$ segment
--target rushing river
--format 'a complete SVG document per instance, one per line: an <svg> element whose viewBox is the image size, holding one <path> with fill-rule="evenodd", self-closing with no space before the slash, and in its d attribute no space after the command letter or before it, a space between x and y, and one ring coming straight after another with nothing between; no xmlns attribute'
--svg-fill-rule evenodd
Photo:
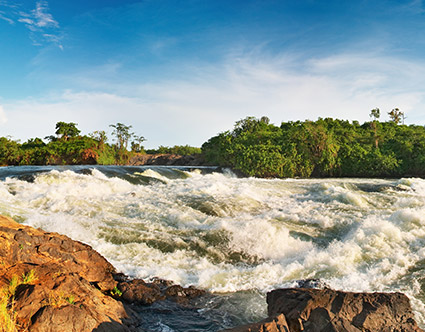
<svg viewBox="0 0 425 332"><path fill-rule="evenodd" d="M0 167L0 213L25 224L60 233L90 245L104 256L119 270L131 276L146 279L154 276L171 280L184 286L194 285L217 295L202 300L198 309L194 308L162 308L160 304L145 309L146 331L212 331L265 318L266 314L265 293L274 288L291 286L298 279L319 278L332 288L350 291L400 291L409 296L419 325L425 325L425 179L357 179L269 180L237 177L230 172L212 168L166 167L72 166L66 167Z"/></svg>

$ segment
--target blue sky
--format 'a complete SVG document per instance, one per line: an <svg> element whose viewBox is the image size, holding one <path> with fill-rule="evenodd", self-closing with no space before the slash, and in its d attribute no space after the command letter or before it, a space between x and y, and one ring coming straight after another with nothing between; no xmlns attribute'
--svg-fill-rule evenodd
<svg viewBox="0 0 425 332"><path fill-rule="evenodd" d="M31 137L44 137L52 134L57 121L76 122L84 134L99 130L111 131L109 125L119 122L132 126L135 133L146 137L145 147L167 146L188 144L198 146L217 133L232 128L235 121L248 116L267 116L278 126L281 121L315 119L323 117L368 121L371 108L380 107L383 121L388 119L387 112L396 107L405 112L407 124L425 125L425 6L421 0L396 1L334 0L323 1L235 0L147 0L143 1L107 0L0 0L0 136L10 135L23 141Z"/></svg>

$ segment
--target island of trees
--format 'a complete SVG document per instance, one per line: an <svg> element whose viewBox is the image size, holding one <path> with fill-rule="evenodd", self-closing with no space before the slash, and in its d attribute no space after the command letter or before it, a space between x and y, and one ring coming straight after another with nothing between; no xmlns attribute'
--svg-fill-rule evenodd
<svg viewBox="0 0 425 332"><path fill-rule="evenodd" d="M199 148L187 146L161 147L154 150L145 150L142 144L146 139L131 132L132 127L119 123L112 125L114 144L109 144L105 131L96 131L88 135L81 135L75 123L57 122L55 135L46 137L47 143L39 138L31 139L22 144L7 137L0 137L0 164L7 165L112 164L127 164L131 157L138 154L154 154L201 155L206 164L229 167L247 176L284 178L289 177L380 177L425 176L425 127L417 125L404 125L404 113L396 108L388 112L390 121L380 121L380 111L377 107L370 112L371 120L362 124L357 121L349 121L329 118L314 120L282 122L280 126L272 125L267 117L260 118L248 117L237 122L232 130L223 132L211 138Z"/></svg>
<svg viewBox="0 0 425 332"><path fill-rule="evenodd" d="M77 127L76 123L57 122L55 135L46 136L44 140L40 138L29 139L26 143L21 143L9 137L0 137L0 165L67 165L88 164L111 165L125 165L134 155L147 153L154 154L174 154L185 155L201 153L201 149L188 146L181 146L167 147L161 146L157 149L149 150L145 151L142 143L146 140L143 136L139 136L132 132L132 126L127 125L120 123L110 125L113 129L112 134L114 143L109 143L107 135L105 131L95 131L87 135L80 135L81 131Z"/></svg>

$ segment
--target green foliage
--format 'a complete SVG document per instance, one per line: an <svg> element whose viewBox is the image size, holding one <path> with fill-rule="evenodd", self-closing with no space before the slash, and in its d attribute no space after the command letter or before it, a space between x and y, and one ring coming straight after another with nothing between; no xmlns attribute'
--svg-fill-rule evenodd
<svg viewBox="0 0 425 332"><path fill-rule="evenodd" d="M180 145L176 145L172 147L160 146L159 145L158 149L151 149L146 151L146 153L151 154L167 154L186 155L190 155L199 154L202 152L200 148L187 145L182 146Z"/></svg>
<svg viewBox="0 0 425 332"><path fill-rule="evenodd" d="M425 128L421 126L412 126L398 125L398 121L379 122L380 109L373 109L370 114L374 121L360 125L357 121L352 122L329 118L310 121L283 122L280 127L276 127L263 118L259 120L250 116L237 122L233 130L221 133L209 139L202 147L202 152L206 160L211 164L232 167L248 176L267 177L330 177L334 176L347 177L380 177L425 176Z"/></svg>
<svg viewBox="0 0 425 332"><path fill-rule="evenodd" d="M122 151L123 150L127 150L128 143L130 139L130 138L135 134L130 132L132 125L128 126L121 123L118 123L114 125L110 125L110 127L114 128L113 132L112 134L116 137L116 141L117 149Z"/></svg>
<svg viewBox="0 0 425 332"><path fill-rule="evenodd" d="M99 164L106 165L126 163L132 154L125 149L119 149L117 145L113 146L107 143L107 137L105 131L96 131L88 136L79 136L80 132L76 127L75 123L58 122L56 125L56 135L47 136L48 144L39 138L31 139L22 144L8 137L0 137L0 165L62 165L85 164ZM127 135L125 131L132 127L117 123L115 133L118 129L119 135ZM143 147L139 144L145 139L141 136L135 137L135 141L139 142L138 151L143 151ZM125 147L127 143L123 141L123 147Z"/></svg>
<svg viewBox="0 0 425 332"><path fill-rule="evenodd" d="M113 296L117 296L118 297L122 296L122 292L115 286L111 291L111 295Z"/></svg>
<svg viewBox="0 0 425 332"><path fill-rule="evenodd" d="M21 278L16 275L12 276L11 281L10 279L9 284L0 289L0 331L9 332L15 332L22 329L18 328L17 319L17 314L15 310L15 294L17 289L20 285L27 284L32 284L37 281L37 278L34 270L30 270L27 274L23 274Z"/></svg>
<svg viewBox="0 0 425 332"><path fill-rule="evenodd" d="M75 126L78 124L74 123L73 123L60 122L56 123L56 130L55 134L59 136L64 140L67 141L69 138L78 136L80 134L80 130Z"/></svg>
<svg viewBox="0 0 425 332"><path fill-rule="evenodd" d="M20 153L20 144L10 138L6 137L0 137L0 164L3 165L19 165L19 162L21 158Z"/></svg>

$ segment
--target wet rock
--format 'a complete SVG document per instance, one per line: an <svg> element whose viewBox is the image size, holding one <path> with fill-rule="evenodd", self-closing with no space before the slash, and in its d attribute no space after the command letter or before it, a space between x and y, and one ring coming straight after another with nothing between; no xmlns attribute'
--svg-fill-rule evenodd
<svg viewBox="0 0 425 332"><path fill-rule="evenodd" d="M205 294L205 291L197 289L197 288L191 286L187 288L183 288L182 286L178 285L174 285L167 288L164 293L164 294L168 300L169 299L179 303L186 303L191 299L201 296Z"/></svg>
<svg viewBox="0 0 425 332"><path fill-rule="evenodd" d="M13 307L16 313L17 322L23 331L36 332L76 331L80 332L103 331L135 331L138 324L135 313L131 308L135 304L149 305L157 301L168 299L178 302L198 296L205 292L190 287L184 288L166 280L156 279L149 283L139 279L131 280L122 273L117 273L112 265L89 246L59 234L46 232L19 224L8 218L0 216L0 289L9 285L12 278L18 278L20 284L15 291ZM28 276L31 271L36 277L24 283L24 276ZM132 303L131 307L125 303Z"/></svg>
<svg viewBox="0 0 425 332"><path fill-rule="evenodd" d="M8 218L0 217L0 289L8 286L11 278L18 278L20 285L16 290L14 298L14 307L18 324L24 331L91 331L105 323L115 326L115 331L130 331L132 321L123 304L107 294L117 285L112 275L114 268L100 255L88 246L58 234L45 232L21 225ZM23 276L28 276L31 270L36 277L25 283Z"/></svg>
<svg viewBox="0 0 425 332"><path fill-rule="evenodd" d="M188 303L189 300L205 294L205 291L191 287L185 288L179 285L175 285L171 282L167 280L157 279L150 283L148 283L140 279L133 279L135 280L119 282L117 288L122 294L121 299L130 303L134 303L144 305L148 305L157 301L168 300L180 303Z"/></svg>
<svg viewBox="0 0 425 332"><path fill-rule="evenodd" d="M250 331L264 331L275 332L279 331L292 332L409 332L423 332L415 322L409 300L403 293L357 293L337 291L325 288L325 289L292 288L275 290L267 294L268 312L269 318L265 321L229 330L237 332Z"/></svg>
<svg viewBox="0 0 425 332"><path fill-rule="evenodd" d="M152 284L148 284L142 280L137 279L127 282L123 282L119 283L117 287L120 291L122 293L121 298L126 301L130 303L136 303L144 305L148 305L160 300L164 300L165 296L161 294L160 288L156 285Z"/></svg>
<svg viewBox="0 0 425 332"><path fill-rule="evenodd" d="M281 314L273 318L269 318L261 322L246 325L237 327L232 329L226 330L224 331L239 332L290 332L288 324L284 315Z"/></svg>

